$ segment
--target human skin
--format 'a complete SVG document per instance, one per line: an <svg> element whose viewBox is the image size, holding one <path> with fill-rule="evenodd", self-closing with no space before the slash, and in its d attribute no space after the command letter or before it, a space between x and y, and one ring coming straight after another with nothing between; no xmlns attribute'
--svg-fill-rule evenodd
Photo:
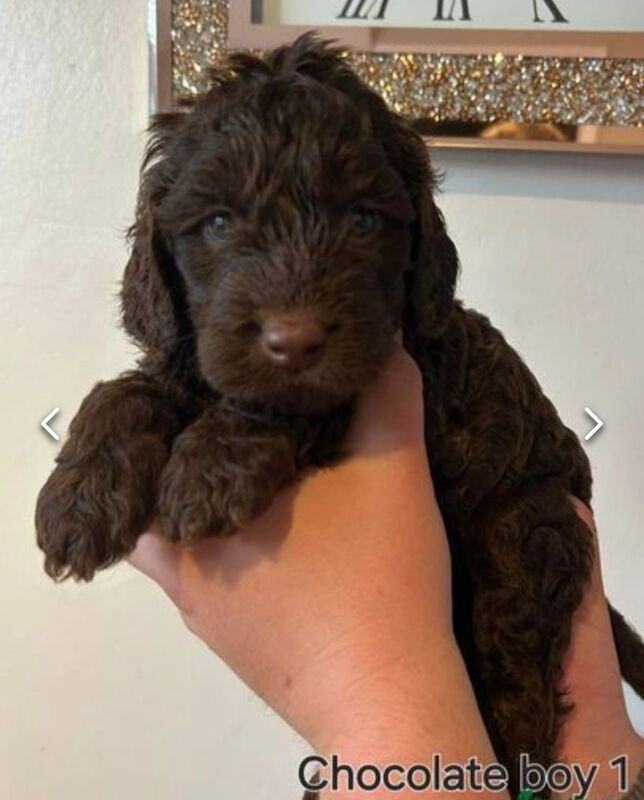
<svg viewBox="0 0 644 800"><path fill-rule="evenodd" d="M142 536L129 561L161 586L180 611L186 625L322 755L338 754L348 763L431 763L432 754L441 753L444 762L465 764L473 755L483 765L496 762L452 630L449 549L432 482L425 442L421 378L411 358L400 347L378 379L364 391L347 444L349 458L336 467L306 476L298 485L282 491L267 512L229 538L208 540L188 549L164 541L153 530ZM561 752L572 760L604 761L627 750L634 764L644 761L642 742L631 728L625 711L597 561L595 578L577 618L565 679L576 707L562 731ZM615 772L604 767L597 781L604 781L601 797L617 796ZM392 797L385 790L364 794L358 791L322 794L322 798ZM471 796L471 792L433 792L434 798ZM508 798L504 792L480 792L478 798ZM419 795L411 791L395 793L404 800Z"/></svg>
<svg viewBox="0 0 644 800"><path fill-rule="evenodd" d="M575 498L570 498L576 511L593 533L595 554L591 583L573 620L572 640L564 666L564 686L575 706L562 727L559 742L560 758L562 762L580 764L586 771L593 762L601 765L593 787L593 798L611 798L620 796L618 771L610 766L611 760L624 755L628 762L628 784L633 784L644 764L644 740L634 729L627 714L618 661L614 645L601 574L598 544L593 514L586 506Z"/></svg>

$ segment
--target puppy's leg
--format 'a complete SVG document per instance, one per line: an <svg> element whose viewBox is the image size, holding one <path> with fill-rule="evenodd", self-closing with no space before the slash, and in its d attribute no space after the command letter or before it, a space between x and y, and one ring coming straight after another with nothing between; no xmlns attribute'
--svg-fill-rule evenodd
<svg viewBox="0 0 644 800"><path fill-rule="evenodd" d="M295 437L287 431L270 430L221 408L213 408L181 433L174 443L171 457L162 474L159 501L159 518L163 532L169 539L189 543L209 536L228 534L264 511L280 488L295 478L297 473Z"/></svg>
<svg viewBox="0 0 644 800"><path fill-rule="evenodd" d="M590 576L592 545L590 534L571 506L564 483L557 479L538 479L486 505L475 516L471 524L469 569L474 583L473 625L481 679L489 706L484 712L497 754L510 768L516 792L519 757L524 754L547 767L553 761L555 744L562 717L569 709L561 682L563 661L570 641L572 615L581 601Z"/></svg>
<svg viewBox="0 0 644 800"><path fill-rule="evenodd" d="M153 517L159 476L169 454L172 440L180 428L177 409L157 383L137 371L112 381L98 384L85 399L70 426L69 437L57 458L57 465L39 494L36 510L37 542L45 554L45 569L52 578L61 579L71 576L89 581L97 569L110 565L132 549L138 536Z"/></svg>

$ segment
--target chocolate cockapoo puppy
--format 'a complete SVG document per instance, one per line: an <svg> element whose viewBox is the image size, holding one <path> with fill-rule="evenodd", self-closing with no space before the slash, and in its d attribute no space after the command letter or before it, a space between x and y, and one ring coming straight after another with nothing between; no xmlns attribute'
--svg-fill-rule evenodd
<svg viewBox="0 0 644 800"><path fill-rule="evenodd" d="M264 510L278 490L308 469L337 463L356 395L387 361L398 328L424 377L432 471L453 554L455 628L497 756L515 773L520 752L550 764L559 725L569 706L560 683L562 659L569 643L572 617L590 578L591 536L572 508L568 495L590 502L591 478L587 459L575 435L564 426L527 367L485 317L454 300L459 259L434 198L435 182L424 140L359 79L335 49L309 35L260 59L238 53L212 75L212 88L183 111L156 119L145 161L122 292L123 327L144 352L137 369L94 387L73 421L55 469L39 495L35 523L49 576L87 579L132 551L138 535L157 517L166 538L184 543L229 533ZM610 611L624 677L644 695L644 646L616 612Z"/></svg>

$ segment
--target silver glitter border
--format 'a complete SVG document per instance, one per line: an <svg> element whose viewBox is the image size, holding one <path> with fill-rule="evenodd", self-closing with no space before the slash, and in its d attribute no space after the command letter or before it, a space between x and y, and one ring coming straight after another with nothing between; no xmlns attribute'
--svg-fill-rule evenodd
<svg viewBox="0 0 644 800"><path fill-rule="evenodd" d="M505 120L523 124L541 123L568 126L609 126L644 128L644 59L621 59L546 57L511 55L475 55L348 52L348 58L364 80L384 97L392 109L406 116L435 123L451 121L482 123ZM148 0L153 7L156 60L154 67L156 105L165 111L180 96L200 94L208 87L207 67L221 62L227 56L228 0Z"/></svg>

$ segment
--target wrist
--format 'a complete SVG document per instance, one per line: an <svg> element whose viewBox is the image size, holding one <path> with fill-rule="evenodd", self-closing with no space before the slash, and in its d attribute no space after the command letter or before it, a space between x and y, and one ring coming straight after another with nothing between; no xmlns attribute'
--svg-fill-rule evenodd
<svg viewBox="0 0 644 800"><path fill-rule="evenodd" d="M347 798L391 798L393 790L396 797L408 798L420 796L413 784L414 778L422 781L422 775L415 769L409 782L410 770L417 765L430 765L432 745L425 726L410 718L375 716L353 735L348 731L336 741L328 743L326 747L318 751L320 759L318 777L324 787L320 793L320 800L343 800Z"/></svg>
<svg viewBox="0 0 644 800"><path fill-rule="evenodd" d="M490 755L482 755L483 751L476 752L466 758L449 756L451 751L429 734L426 726L405 725L404 729L398 728L383 739L371 738L363 732L359 741L342 740L326 755L319 754L310 764L317 772L313 780L320 792L320 800L357 800L361 798L372 800L391 800L392 796L406 800L429 796L445 800L470 799L474 796L483 800L508 800L508 772Z"/></svg>
<svg viewBox="0 0 644 800"><path fill-rule="evenodd" d="M305 736L317 753L325 755L357 749L362 753L377 756L391 756L394 749L407 752L413 744L427 740L429 722L435 717L441 718L443 711L437 713L444 702L444 676L458 674L462 661L455 639L447 634L431 638L403 656L394 656L390 653L374 652L369 659L362 649L354 655L362 657L361 665L371 665L360 671L346 664L345 657L339 658L331 684L317 684L325 688L317 695L325 701L317 704L316 722ZM344 673L348 680L341 678Z"/></svg>
<svg viewBox="0 0 644 800"><path fill-rule="evenodd" d="M454 639L444 642L443 649L433 648L431 660L425 655L423 665L397 672L392 670L345 694L352 699L334 714L327 716L327 723L319 728L310 740L320 760L312 766L321 767L320 778L324 783L320 796L321 800L340 800L363 797L378 800L395 796L405 799L429 795L438 798L470 798L474 791L481 800L509 797L500 770L483 726L464 665ZM462 770L462 788L446 785L445 766L451 764ZM495 791L490 790L483 778L495 770ZM360 787L357 776L363 773L368 785ZM348 783L350 775L354 786Z"/></svg>

